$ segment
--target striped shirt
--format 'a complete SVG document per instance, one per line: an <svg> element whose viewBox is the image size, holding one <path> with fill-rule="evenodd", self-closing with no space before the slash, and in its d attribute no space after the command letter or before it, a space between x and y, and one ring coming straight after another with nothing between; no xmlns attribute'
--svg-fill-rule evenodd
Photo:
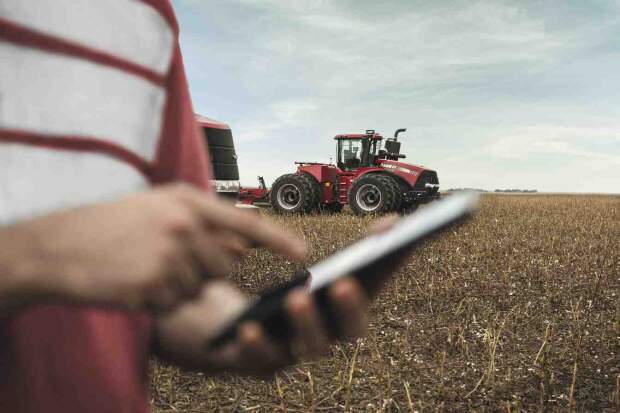
<svg viewBox="0 0 620 413"><path fill-rule="evenodd" d="M115 198L161 183L182 180L208 189L210 175L205 146L195 122L178 44L178 27L170 2L165 0L1 0L0 5L0 225L14 222L58 210ZM0 411L101 412L148 412L146 371L151 321L149 315L94 308L73 308L57 304L29 308L0 325Z"/></svg>

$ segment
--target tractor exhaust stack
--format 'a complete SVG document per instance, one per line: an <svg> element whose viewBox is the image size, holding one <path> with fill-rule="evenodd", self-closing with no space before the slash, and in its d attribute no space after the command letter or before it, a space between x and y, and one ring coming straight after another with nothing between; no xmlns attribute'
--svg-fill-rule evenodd
<svg viewBox="0 0 620 413"><path fill-rule="evenodd" d="M397 129L394 134L394 141L397 141L398 135L403 132L405 132L408 130L405 128L399 128L401 129Z"/></svg>

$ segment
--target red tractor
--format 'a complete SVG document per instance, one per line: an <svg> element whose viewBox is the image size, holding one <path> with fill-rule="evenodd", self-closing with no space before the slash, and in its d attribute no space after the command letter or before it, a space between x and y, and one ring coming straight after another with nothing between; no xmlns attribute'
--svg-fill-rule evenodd
<svg viewBox="0 0 620 413"><path fill-rule="evenodd" d="M280 176L273 184L269 194L270 203L276 211L287 214L296 213L310 213L316 211L339 212L347 203L357 215L394 212L409 212L415 210L419 205L440 198L439 184L436 172L419 166L398 161L406 156L400 153L401 144L398 140L398 135L407 129L398 129L392 138L386 139L382 148L383 137L373 130L367 130L365 134L350 134L334 136L337 143L337 165L311 162L297 162L297 172Z"/></svg>

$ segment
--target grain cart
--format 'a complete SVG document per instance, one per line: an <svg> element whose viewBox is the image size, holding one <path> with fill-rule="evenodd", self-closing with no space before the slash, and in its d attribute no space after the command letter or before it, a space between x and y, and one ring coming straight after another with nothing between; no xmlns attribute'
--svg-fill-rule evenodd
<svg viewBox="0 0 620 413"><path fill-rule="evenodd" d="M310 213L316 211L339 212L346 203L358 215L395 212L411 212L421 204L440 198L438 177L436 172L421 166L400 162L406 156L400 153L401 142L398 141L398 135L407 129L397 129L393 138L385 139L373 130L367 130L365 134L345 134L334 136L337 143L337 164L330 164L311 162L295 162L297 169L296 173L282 175L274 182L269 193L270 202L275 211L286 214L301 213Z"/></svg>

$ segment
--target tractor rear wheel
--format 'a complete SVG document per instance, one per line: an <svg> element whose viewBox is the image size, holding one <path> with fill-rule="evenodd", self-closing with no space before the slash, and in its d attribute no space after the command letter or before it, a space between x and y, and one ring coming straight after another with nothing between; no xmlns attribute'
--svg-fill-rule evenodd
<svg viewBox="0 0 620 413"><path fill-rule="evenodd" d="M316 190L313 186L313 182L309 178L304 175L298 174L287 174L280 177L273 183L270 194L270 198L271 204L276 212L287 214L297 214L314 212L318 205L318 201L316 198Z"/></svg>
<svg viewBox="0 0 620 413"><path fill-rule="evenodd" d="M397 211L400 207L402 196L397 182L392 178L386 175L374 174L370 174L355 180L350 189L348 196L349 204L354 213L358 215L376 214L387 213Z"/></svg>
<svg viewBox="0 0 620 413"><path fill-rule="evenodd" d="M314 205L313 210L319 211L321 209L321 205L323 200L321 187L314 177L306 173L302 173L297 175L301 177L301 178L305 180L312 189L314 194L314 198L313 205Z"/></svg>

